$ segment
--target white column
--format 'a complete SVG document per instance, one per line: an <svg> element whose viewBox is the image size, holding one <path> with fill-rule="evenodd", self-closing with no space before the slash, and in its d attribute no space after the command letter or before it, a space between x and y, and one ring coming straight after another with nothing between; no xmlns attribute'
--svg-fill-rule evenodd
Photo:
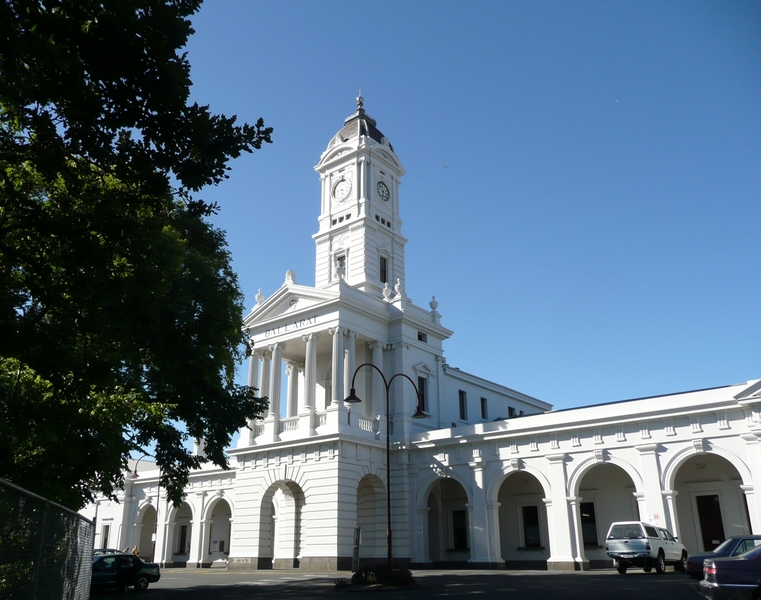
<svg viewBox="0 0 761 600"><path fill-rule="evenodd" d="M551 497L544 499L547 510L550 545L550 556L547 562L549 570L575 570L575 564L572 546L572 534L566 493L567 481L565 466L566 454L548 455L551 492Z"/></svg>
<svg viewBox="0 0 761 600"><path fill-rule="evenodd" d="M755 432L754 433L741 434L742 439L746 442L747 454L747 461L751 474L751 482L747 482L743 481L741 487L746 499L750 521L749 525L753 534L761 534L761 450L758 437Z"/></svg>
<svg viewBox="0 0 761 600"><path fill-rule="evenodd" d="M662 494L666 504L667 512L667 522L669 531L676 537L680 536L676 515L675 502L675 497L677 496L678 492L674 490L664 490Z"/></svg>
<svg viewBox="0 0 761 600"><path fill-rule="evenodd" d="M287 390L286 413L286 417L293 417L297 415L298 387L298 366L294 361L289 361L286 363L287 383Z"/></svg>
<svg viewBox="0 0 761 600"><path fill-rule="evenodd" d="M253 350L249 359L248 382L247 382L249 387L258 388L259 372L259 355L257 351Z"/></svg>
<svg viewBox="0 0 761 600"><path fill-rule="evenodd" d="M196 498L194 505L194 518L191 523L190 536L190 551L187 564L187 568L200 568L203 559L202 548L202 530L200 517L203 513L205 509L205 501L207 494L206 492L195 492Z"/></svg>
<svg viewBox="0 0 761 600"><path fill-rule="evenodd" d="M344 330L339 327L329 329L329 333L333 336L332 359L332 376L331 405L337 405L341 402L345 399L343 381L344 373Z"/></svg>
<svg viewBox="0 0 761 600"><path fill-rule="evenodd" d="M271 407L272 400L269 396L270 392L271 362L271 353L266 350L261 350L260 355L262 364L261 367L261 383L260 387L261 391L260 394L264 394L268 396Z"/></svg>
<svg viewBox="0 0 761 600"><path fill-rule="evenodd" d="M345 353L344 376L344 390L350 390L355 367L355 340L357 336L357 333L353 331L347 331L345 342Z"/></svg>
<svg viewBox="0 0 761 600"><path fill-rule="evenodd" d="M283 343L279 342L268 346L272 353L271 370L269 385L269 396L270 402L269 411L269 415L279 417L280 413L281 380L282 368L282 352L286 346Z"/></svg>
<svg viewBox="0 0 761 600"><path fill-rule="evenodd" d="M260 359L258 351L252 349L251 355L249 359L248 379L247 383L249 387L258 389L259 383L259 365ZM239 438L237 445L238 448L250 446L252 443L252 436L254 425L254 421L248 418L247 423L248 427L241 427ZM261 396L261 390L259 390L256 396ZM253 341L251 345L253 348Z"/></svg>
<svg viewBox="0 0 761 600"><path fill-rule="evenodd" d="M640 513L640 520L664 527L668 525L666 518L661 485L661 471L658 453L658 444L649 444L636 447L640 454L640 458L643 487L640 491L644 493L645 514Z"/></svg>
<svg viewBox="0 0 761 600"><path fill-rule="evenodd" d="M584 556L583 533L581 521L581 516L580 505L582 501L582 497L568 497L568 501L571 509L571 519L574 549L574 559L582 570L589 570L589 560Z"/></svg>
<svg viewBox="0 0 761 600"><path fill-rule="evenodd" d="M301 336L306 343L304 381L304 391L303 404L306 409L308 407L313 409L315 406L316 384L316 354L317 334L311 333Z"/></svg>
<svg viewBox="0 0 761 600"><path fill-rule="evenodd" d="M374 369L372 369L372 400L373 404L372 408L374 412L381 416L385 416L385 388L381 375ZM375 341L370 344L372 351L372 364L382 371L383 369L383 344L379 341Z"/></svg>
<svg viewBox="0 0 761 600"><path fill-rule="evenodd" d="M473 479L472 494L473 502L467 506L469 510L470 558L468 563L489 563L489 539L492 534L487 525L486 502L483 467L483 463L479 460L469 463L473 471Z"/></svg>
<svg viewBox="0 0 761 600"><path fill-rule="evenodd" d="M490 561L499 565L504 563L501 552L500 524L499 523L499 512L500 502L486 502L486 523L487 529L490 533L489 538L489 551Z"/></svg>
<svg viewBox="0 0 761 600"><path fill-rule="evenodd" d="M297 371L297 391L296 414L299 414L303 409L305 405L305 364L301 363L296 365Z"/></svg>

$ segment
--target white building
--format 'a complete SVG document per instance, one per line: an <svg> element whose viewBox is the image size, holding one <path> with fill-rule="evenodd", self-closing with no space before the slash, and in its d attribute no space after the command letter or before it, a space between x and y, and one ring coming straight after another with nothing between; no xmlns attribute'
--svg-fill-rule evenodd
<svg viewBox="0 0 761 600"><path fill-rule="evenodd" d="M158 471L141 462L139 477L128 479L121 502L98 502L96 547L139 546L142 556L151 555L154 529L156 559L165 565L241 569L299 568L313 570L350 569L357 533L359 560L366 565L386 562L386 495L390 485L394 562L399 565L577 569L610 563L604 551L604 537L611 520L640 519L668 526L692 553L710 548L729 535L761 531L761 453L761 379L724 387L553 412L547 403L447 365L442 344L452 333L441 324L435 297L426 309L412 303L404 291L405 270L399 182L405 172L390 143L364 111L360 97L356 111L329 143L316 168L322 185L314 287L298 284L289 270L281 288L266 300L261 294L244 324L255 349L249 367L249 383L270 398L269 414L242 430L237 447L230 450L232 470L206 468L191 475L185 502L178 509L168 505L157 485ZM362 402L345 403L353 387ZM390 425L390 464L386 452L387 421Z"/></svg>

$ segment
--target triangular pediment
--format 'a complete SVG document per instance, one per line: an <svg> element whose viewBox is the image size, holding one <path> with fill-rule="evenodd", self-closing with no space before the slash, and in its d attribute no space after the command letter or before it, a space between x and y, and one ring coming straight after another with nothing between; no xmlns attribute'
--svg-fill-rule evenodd
<svg viewBox="0 0 761 600"><path fill-rule="evenodd" d="M282 316L288 316L311 310L318 306L335 301L340 296L336 290L328 290L299 285L294 283L286 283L268 298L253 308L250 314L244 318L244 328L249 328L258 323L272 320Z"/></svg>
<svg viewBox="0 0 761 600"><path fill-rule="evenodd" d="M757 380L750 385L741 392L733 397L739 401L754 402L758 402L761 398L761 380Z"/></svg>
<svg viewBox="0 0 761 600"><path fill-rule="evenodd" d="M421 362L413 367L417 374L422 376L433 377L434 373L426 364Z"/></svg>

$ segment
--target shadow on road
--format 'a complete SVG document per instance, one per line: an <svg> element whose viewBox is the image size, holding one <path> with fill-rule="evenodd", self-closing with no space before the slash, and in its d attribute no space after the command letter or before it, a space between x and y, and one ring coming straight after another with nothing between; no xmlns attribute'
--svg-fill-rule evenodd
<svg viewBox="0 0 761 600"><path fill-rule="evenodd" d="M206 584L194 581L187 581L169 589L150 589L139 596L147 600L249 600L257 598L306 600L327 598L350 599L369 597L390 600L399 598L419 600L430 598L453 598L472 596L485 599L560 600L699 600L696 582L680 573L669 573L661 575L632 572L622 576L612 572L594 572L562 574L549 573L483 572L431 572L417 571L415 575L417 587L397 589L379 586L336 588L334 578L301 576L296 580L251 577L249 581L240 581L241 574L234 579Z"/></svg>

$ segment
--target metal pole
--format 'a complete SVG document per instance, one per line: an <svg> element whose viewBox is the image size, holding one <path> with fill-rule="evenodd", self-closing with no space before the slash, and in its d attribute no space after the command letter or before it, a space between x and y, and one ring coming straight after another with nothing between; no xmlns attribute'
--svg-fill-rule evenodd
<svg viewBox="0 0 761 600"><path fill-rule="evenodd" d="M386 480L387 484L386 495L387 521L387 566L389 573L392 569L393 562L392 549L391 506L391 497L390 493L391 481L390 456L390 384L398 377L402 377L407 379L412 385L415 390L417 399L417 409L412 418L422 418L427 416L422 409L420 393L414 381L407 375L403 373L397 373L387 380L380 368L371 363L364 363L356 367L352 377L350 394L344 401L351 403L362 402L356 395L355 386L356 375L361 368L367 366L372 368L378 372L382 379L385 387L386 397Z"/></svg>
<svg viewBox="0 0 761 600"><path fill-rule="evenodd" d="M386 458L387 502L387 567L389 572L391 572L393 563L392 552L391 506L391 500L390 489L391 485L390 466L390 405L389 394L390 388L388 382L386 385L386 419L387 423L386 432Z"/></svg>

